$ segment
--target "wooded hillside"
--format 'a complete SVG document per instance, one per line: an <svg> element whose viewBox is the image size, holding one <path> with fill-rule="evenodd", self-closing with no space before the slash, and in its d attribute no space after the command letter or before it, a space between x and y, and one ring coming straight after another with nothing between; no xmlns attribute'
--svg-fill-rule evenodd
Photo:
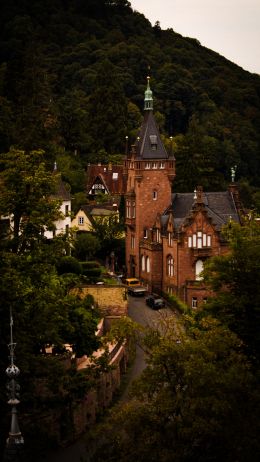
<svg viewBox="0 0 260 462"><path fill-rule="evenodd" d="M50 168L59 155L62 167L69 162L70 166L67 170L82 171L88 162L107 161L109 156L124 153L125 135L133 139L141 119L146 76L150 72L157 120L169 146L169 136L173 136L177 167L176 190L191 191L198 183L211 190L225 188L230 179L230 168L237 164L237 177L240 181L249 206L254 199L257 204L257 188L260 184L260 76L248 72L214 52L204 47L195 39L183 37L171 29L162 30L158 22L154 27L142 14L132 10L130 2L122 0L11 0L1 4L0 21L0 152L6 152L11 145L26 149L45 149ZM67 174L67 179L75 192L82 187L77 183L78 175Z"/></svg>

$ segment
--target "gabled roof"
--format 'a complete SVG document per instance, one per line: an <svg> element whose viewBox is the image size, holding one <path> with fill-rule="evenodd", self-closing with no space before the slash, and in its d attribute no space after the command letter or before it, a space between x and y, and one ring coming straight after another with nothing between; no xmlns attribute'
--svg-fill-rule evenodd
<svg viewBox="0 0 260 462"><path fill-rule="evenodd" d="M108 194L113 195L121 195L125 193L126 189L126 183L125 178L123 175L123 165L115 165L109 164L103 165L88 165L87 170L87 176L86 189L88 194L92 187L98 179L103 183L105 188L108 192Z"/></svg>
<svg viewBox="0 0 260 462"><path fill-rule="evenodd" d="M232 194L228 191L224 192L204 192L202 195L202 201L204 205L204 208L208 215L211 219L217 230L221 230L222 226L228 223L230 219L236 222L240 222L239 215L234 202ZM180 228L182 224L184 224L185 220L191 213L195 209L197 204L196 199L194 199L194 193L178 193L173 195L172 206L174 221L176 228Z"/></svg>

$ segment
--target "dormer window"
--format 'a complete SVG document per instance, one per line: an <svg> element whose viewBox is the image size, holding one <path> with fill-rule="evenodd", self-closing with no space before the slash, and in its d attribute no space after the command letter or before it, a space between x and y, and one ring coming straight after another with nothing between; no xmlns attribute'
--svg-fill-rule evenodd
<svg viewBox="0 0 260 462"><path fill-rule="evenodd" d="M153 150L157 150L158 141L157 140L157 135L150 135L150 139L151 149Z"/></svg>

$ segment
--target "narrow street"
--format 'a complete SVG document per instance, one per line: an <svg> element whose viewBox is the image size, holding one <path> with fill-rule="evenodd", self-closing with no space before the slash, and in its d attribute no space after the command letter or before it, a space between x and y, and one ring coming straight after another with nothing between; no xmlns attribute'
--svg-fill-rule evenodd
<svg viewBox="0 0 260 462"><path fill-rule="evenodd" d="M145 297L133 297L129 296L129 307L128 314L131 319L145 327L156 327L163 330L164 321L170 318L176 318L176 316L172 310L168 308L163 308L157 311L153 310L145 304ZM84 436L68 447L60 449L39 460L39 462L81 462L84 460L84 456L86 452L86 445ZM124 402L129 399L128 394L134 379L139 376L145 367L145 355L142 349L137 344L136 349L136 357L134 363L128 373L128 382L126 387L120 398L120 401Z"/></svg>

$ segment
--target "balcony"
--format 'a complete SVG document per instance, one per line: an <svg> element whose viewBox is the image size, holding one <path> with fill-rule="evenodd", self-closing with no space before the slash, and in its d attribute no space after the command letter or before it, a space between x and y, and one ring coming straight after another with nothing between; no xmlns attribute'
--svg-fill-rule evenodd
<svg viewBox="0 0 260 462"><path fill-rule="evenodd" d="M204 258L209 257L213 255L212 248L210 247L204 247L202 248L191 248L192 253L195 258Z"/></svg>

